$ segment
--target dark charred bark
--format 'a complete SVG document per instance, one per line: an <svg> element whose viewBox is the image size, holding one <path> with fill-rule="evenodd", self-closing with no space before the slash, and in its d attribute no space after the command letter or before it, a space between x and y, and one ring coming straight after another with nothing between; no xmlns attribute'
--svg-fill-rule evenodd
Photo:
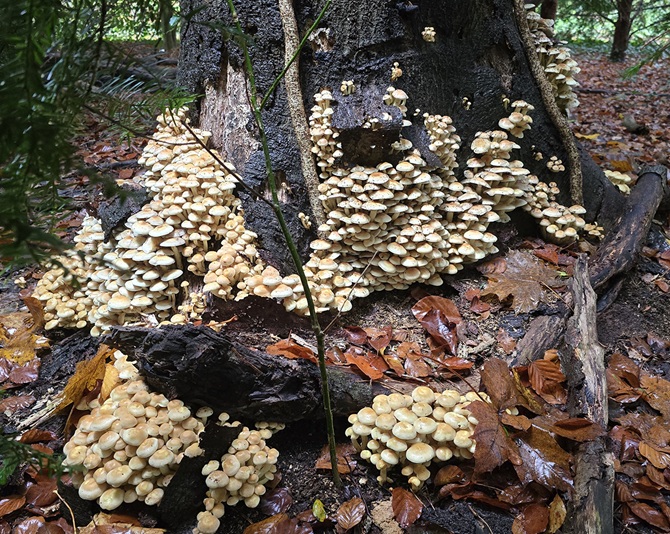
<svg viewBox="0 0 670 534"><path fill-rule="evenodd" d="M294 360L249 349L206 327L197 327L185 325L155 329L132 327L117 328L104 339L105 343L121 350L137 360L143 375L151 388L171 398L178 397L192 406L209 406L219 412L226 411L232 418L247 421L264 420L282 422L322 418L324 413L319 378L319 370L315 364L306 360ZM374 395L388 392L383 385L373 384L345 368L329 367L329 378L334 414L346 416L371 403Z"/></svg>
<svg viewBox="0 0 670 534"><path fill-rule="evenodd" d="M471 154L469 146L477 131L497 128L498 120L509 113L503 102L503 95L511 100L523 99L534 105L533 128L519 141L521 152L514 155L544 181L556 181L564 192L561 201L569 203L569 172L548 173L545 159L554 155L566 162L569 158L559 134L542 103L541 93L532 75L517 24L512 0L478 0L465 6L458 1L418 1L409 6L402 2L345 0L332 3L312 43L299 57L304 109L311 109L314 94L326 86L332 90L335 101L334 121L342 126L342 137L351 139L345 148L345 162L356 163L366 156L347 148L361 145L364 132L357 118L370 113L370 102L379 102L391 83L409 94L408 108L451 116L462 141L459 154L460 174ZM211 26L232 24L224 1L182 0L181 13L192 14L183 30L179 80L188 90L206 95L199 103L199 124L214 133L213 140L224 156L235 165L247 183L261 194L266 194L265 166L249 109L246 84L239 49ZM275 169L282 178L282 200L292 233L305 252L313 234L301 226L296 214L311 211L284 85L280 85L263 114ZM257 0L237 5L243 29L255 38L251 52L260 93L268 89L284 62L282 22L276 0ZM262 245L280 271L291 271L291 263L273 214L260 201L241 191L248 226L259 234ZM588 155L582 151L585 202L590 216L609 226L618 212L621 198ZM322 2L300 0L294 6L301 36L320 12ZM343 80L353 80L358 90L344 99L338 90ZM426 43L420 34L425 26L435 27L436 42ZM396 82L389 81L392 64L397 61L404 73ZM421 129L421 117L408 114L414 125L404 130ZM533 154L540 151L546 158L537 162ZM388 138L397 137L397 131L387 131Z"/></svg>
<svg viewBox="0 0 670 534"><path fill-rule="evenodd" d="M612 49L610 55L611 61L624 61L630 40L630 33L633 19L632 12L634 0L617 0L617 19L615 23L615 28Z"/></svg>

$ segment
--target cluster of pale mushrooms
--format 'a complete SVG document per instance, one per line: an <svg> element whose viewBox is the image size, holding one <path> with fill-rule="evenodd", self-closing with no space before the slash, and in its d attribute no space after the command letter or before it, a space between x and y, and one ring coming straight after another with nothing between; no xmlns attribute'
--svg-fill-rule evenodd
<svg viewBox="0 0 670 534"><path fill-rule="evenodd" d="M96 501L103 510L114 510L123 504L139 501L151 506L159 504L169 483L183 458L199 456L203 452L199 445L199 436L213 412L212 408L202 407L195 414L178 399L169 400L163 395L150 391L134 364L121 351L114 351L115 365L122 383L114 387L105 401L82 402L77 408L92 410L79 420L74 434L64 447L65 458L63 465L71 468L72 481L82 499ZM278 451L266 445L266 440L283 428L283 424L261 422L256 424L257 429L251 430L237 422L229 422L228 413L218 415L218 424L240 428L240 432L220 461L211 461L202 469L208 489L204 502L206 510L198 515L198 532L213 533L219 528L219 518L224 514L224 505L233 506L242 500L247 507L255 508L266 490L265 485L275 477Z"/></svg>
<svg viewBox="0 0 670 534"><path fill-rule="evenodd" d="M605 170L604 173L611 182L624 194L630 194L630 185L632 182L632 178L628 174L617 171Z"/></svg>
<svg viewBox="0 0 670 534"><path fill-rule="evenodd" d="M500 130L478 132L470 145L473 153L461 178L456 177L456 154L461 141L449 117L424 113L423 122L430 139L429 150L439 159L439 166L430 166L410 141L401 136L392 146L400 155L399 163L382 162L373 167L340 164L343 153L337 129L332 125L333 95L327 89L318 94L308 122L320 179L319 197L328 219L317 228L321 237L310 244L313 251L304 267L317 312L351 310L351 299L366 297L371 291L404 289L417 282L440 286L443 274L456 274L463 266L496 252L496 236L487 230L491 223L509 221L509 211L520 207L539 219L544 236L564 246L578 239L580 230L597 235L597 227L585 224L580 206L564 207L556 202L556 184L545 184L529 173L521 161L511 159L511 151L520 148L509 136L521 138L531 126L533 106L521 100L512 103L513 112L499 122ZM181 324L199 318L210 295L225 299L242 299L249 295L279 299L287 310L305 315L309 313L304 289L297 274L282 275L273 267L263 265L254 243L256 234L246 229L239 200L232 194L236 183L234 168L203 147L211 134L189 127L184 108L158 117L159 129L139 160L149 169L140 180L152 199L106 242L99 220L88 216L75 240L75 253L61 258L62 267L46 272L34 294L45 306L46 328L92 326L91 334L98 335L114 325L138 322ZM408 94L390 86L382 101L406 114ZM203 278L201 291L191 291L185 272ZM68 276L84 281L78 288ZM372 128L379 119L370 118L367 123Z"/></svg>
<svg viewBox="0 0 670 534"><path fill-rule="evenodd" d="M282 429L285 425L268 423L258 423L255 431L243 426L238 436L232 443L227 453L222 456L221 461L212 460L203 467L202 474L206 477L207 493L204 500L205 510L197 515L198 524L194 533L210 534L216 532L220 525L220 519L224 514L226 505L233 506L242 500L249 509L259 506L261 496L266 493L266 484L275 478L278 450L266 446L266 441L277 431ZM238 427L240 422L228 423L228 414L222 413L219 417L219 424Z"/></svg>
<svg viewBox="0 0 670 534"><path fill-rule="evenodd" d="M579 102L573 89L580 84L574 78L581 71L576 61L572 59L570 50L556 42L553 29L554 21L550 19L544 19L535 10L535 4L526 4L526 14L530 30L535 42L537 56L552 87L556 103L561 110L567 113L578 106Z"/></svg>
<svg viewBox="0 0 670 534"><path fill-rule="evenodd" d="M103 510L113 510L122 504L140 501L148 505L157 505L183 457L198 455L202 452L198 445L200 432L204 429L207 413L199 411L194 417L181 400L168 400L164 395L151 392L133 364L120 351L116 351L114 365L125 380L111 391L108 399L101 403L95 401L88 406L93 410L78 421L76 431L64 447L64 466L82 468L71 472L73 482L83 500L96 500Z"/></svg>
<svg viewBox="0 0 670 534"><path fill-rule="evenodd" d="M490 402L489 397L484 393L469 392L464 395L455 390L448 390L438 393L425 386L419 386L409 395L397 393L376 396L371 407L365 407L349 417L351 426L345 431L361 457L375 466L381 472L377 479L381 483L391 481L387 472L397 466L415 492L420 489L431 474L429 468L432 463L446 462L452 458L472 458L476 444L472 437L478 421L466 407L475 400Z"/></svg>

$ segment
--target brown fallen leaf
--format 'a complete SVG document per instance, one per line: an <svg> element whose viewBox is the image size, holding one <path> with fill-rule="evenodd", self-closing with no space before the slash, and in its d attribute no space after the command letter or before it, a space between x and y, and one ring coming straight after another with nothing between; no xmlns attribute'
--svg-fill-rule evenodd
<svg viewBox="0 0 670 534"><path fill-rule="evenodd" d="M525 483L536 482L549 489L557 489L561 491L569 491L573 485L573 479L570 470L571 455L559 446L550 433L533 426L529 430L515 437L520 457L522 461L514 466L521 481Z"/></svg>
<svg viewBox="0 0 670 534"><path fill-rule="evenodd" d="M57 482L55 478L42 475L38 475L36 478L34 483L28 483L25 496L27 503L36 507L45 507L54 503L57 498L55 491L57 486Z"/></svg>
<svg viewBox="0 0 670 534"><path fill-rule="evenodd" d="M420 320L421 324L435 342L435 348L432 352L437 353L447 350L452 356L457 354L458 339L457 330L457 324L448 320L441 310L433 309L425 313Z"/></svg>
<svg viewBox="0 0 670 534"><path fill-rule="evenodd" d="M533 390L549 404L564 404L567 400L567 390L560 384L565 381L565 376L562 372L558 362L542 359L531 362L528 367L529 380Z"/></svg>
<svg viewBox="0 0 670 534"><path fill-rule="evenodd" d="M349 474L357 466L357 452L351 443L336 444L337 465L339 474ZM330 452L327 444L322 449L319 457L316 462L315 467L317 469L331 470Z"/></svg>
<svg viewBox="0 0 670 534"><path fill-rule="evenodd" d="M560 496L557 493L549 506L549 520L546 532L549 534L554 534L562 527L567 515L567 511L565 505Z"/></svg>
<svg viewBox="0 0 670 534"><path fill-rule="evenodd" d="M512 526L512 534L539 534L545 531L549 521L549 508L540 504L531 504L523 508L521 512L515 519Z"/></svg>
<svg viewBox="0 0 670 534"><path fill-rule="evenodd" d="M448 484L465 482L468 478L464 471L459 466L453 465L447 465L439 470L435 476L433 482L435 486L442 486Z"/></svg>
<svg viewBox="0 0 670 534"><path fill-rule="evenodd" d="M416 495L405 489L400 487L395 487L392 491L392 506L394 519L399 523L402 528L406 528L412 525L421 515L423 509L423 505Z"/></svg>
<svg viewBox="0 0 670 534"><path fill-rule="evenodd" d="M589 441L593 440L605 434L605 430L599 425L584 418L571 418L555 422L550 428L556 434L569 439L580 442Z"/></svg>
<svg viewBox="0 0 670 534"><path fill-rule="evenodd" d="M133 521L132 523L126 522L116 522L113 520L119 516L111 516L102 512L95 515L90 523L78 530L79 534L163 534L166 530L158 528L151 528L139 526Z"/></svg>
<svg viewBox="0 0 670 534"><path fill-rule="evenodd" d="M27 296L22 299L29 310L28 314L21 312L0 316L0 359L6 359L22 365L36 358L36 349L48 346L45 339L34 333L44 325L44 314L40 301L33 297Z"/></svg>
<svg viewBox="0 0 670 534"><path fill-rule="evenodd" d="M31 395L23 395L19 396L6 397L0 401L0 413L4 413L8 412L12 414L18 411L26 408L30 406L36 402L36 399Z"/></svg>
<svg viewBox="0 0 670 534"><path fill-rule="evenodd" d="M372 380L377 380L383 377L384 372L387 368L385 361L382 358L375 354L359 347L351 346L344 354L347 363L353 365L367 377Z"/></svg>
<svg viewBox="0 0 670 534"><path fill-rule="evenodd" d="M383 352L385 348L389 345L393 336L392 327L386 326L381 329L373 328L363 328L367 335L367 343L378 352Z"/></svg>
<svg viewBox="0 0 670 534"><path fill-rule="evenodd" d="M11 495L9 496L0 498L0 518L10 514L15 511L23 507L26 501L25 496L15 495Z"/></svg>
<svg viewBox="0 0 670 534"><path fill-rule="evenodd" d="M23 433L19 439L20 442L25 443L47 442L56 440L59 438L53 431L35 428L27 431Z"/></svg>
<svg viewBox="0 0 670 534"><path fill-rule="evenodd" d="M499 328L496 339L501 349L508 355L512 353L516 347L516 340L510 336L508 332L503 328Z"/></svg>
<svg viewBox="0 0 670 534"><path fill-rule="evenodd" d="M279 487L265 493L261 498L259 509L263 514L270 515L274 515L286 512L294 502L290 490L285 487Z"/></svg>
<svg viewBox="0 0 670 534"><path fill-rule="evenodd" d="M495 409L501 411L514 406L518 405L518 390L506 362L499 358L489 358L481 369L481 383L488 394Z"/></svg>
<svg viewBox="0 0 670 534"><path fill-rule="evenodd" d="M558 279L556 270L548 267L531 254L521 251L511 251L506 258L507 267L504 273L497 273L487 274L489 281L488 287L483 291L482 295L494 295L502 302L511 297L513 301L513 308L516 314L532 312L545 297L545 287L555 288L565 284Z"/></svg>
<svg viewBox="0 0 670 534"><path fill-rule="evenodd" d="M435 310L440 311L446 320L449 322L457 324L461 322L462 318L457 306L452 300L438 296L427 296L418 301L412 308L412 313L421 323L428 312Z"/></svg>
<svg viewBox="0 0 670 534"><path fill-rule="evenodd" d="M317 361L316 356L312 350L306 347L301 346L291 339L283 339L274 344L270 345L266 347L266 352L271 355L276 356L282 356L291 359L306 359L315 363Z"/></svg>
<svg viewBox="0 0 670 534"><path fill-rule="evenodd" d="M658 469L664 469L670 466L670 455L669 453L657 450L653 445L645 441L641 441L639 444L639 453L651 463L651 464Z"/></svg>
<svg viewBox="0 0 670 534"><path fill-rule="evenodd" d="M245 528L242 534L276 534L276 526L283 521L289 519L288 515L284 513L280 513L272 516L262 521L252 524Z"/></svg>
<svg viewBox="0 0 670 534"><path fill-rule="evenodd" d="M640 386L642 389L642 398L653 408L659 411L666 419L670 418L670 382L662 378L649 376L645 374L640 377Z"/></svg>
<svg viewBox="0 0 670 534"><path fill-rule="evenodd" d="M355 497L341 504L336 512L334 517L337 522L337 526L344 531L351 529L358 525L362 520L365 515L366 510L365 505L362 499L358 497Z"/></svg>
<svg viewBox="0 0 670 534"><path fill-rule="evenodd" d="M481 401L475 401L468 405L468 409L478 421L474 431L473 438L477 444L474 454L475 466L475 475L480 475L491 472L508 460L515 465L522 462L517 445L512 441L504 428L500 423L497 413L492 405Z"/></svg>

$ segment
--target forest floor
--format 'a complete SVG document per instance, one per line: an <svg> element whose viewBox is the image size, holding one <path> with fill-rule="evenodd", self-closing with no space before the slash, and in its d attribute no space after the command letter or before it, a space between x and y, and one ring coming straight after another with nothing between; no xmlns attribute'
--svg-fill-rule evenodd
<svg viewBox="0 0 670 534"><path fill-rule="evenodd" d="M377 470L350 453L344 439L345 420L335 424L341 440L340 454L350 462L344 469L345 489L335 488L321 456L326 440L323 421L302 421L278 433L270 444L279 450L279 484L263 498L260 508L228 507L219 532L232 534L332 532L494 534L514 532L556 532L566 514L562 510L572 482L567 451L575 448L578 438L535 442L539 468L552 472L543 480L537 473L525 490L512 468L499 469L491 480L474 482L471 460L441 472L418 493L418 498L376 483ZM467 384L477 384L482 366L493 358L511 364L517 342L523 337L534 315L564 298L568 287L560 280L547 290L545 277L547 267L570 277L578 249L561 249L510 229L502 239L504 255L461 273L432 294L443 300L421 300L429 294L422 289L372 296L355 305L353 312L339 319L329 336L331 361L351 356L363 378L381 371L409 390L420 384L469 390L457 375L467 374ZM616 301L598 316L598 334L610 364L610 392L619 402L611 406L614 421L609 429L617 473L617 531L627 532L670 531L670 508L667 502L670 489L670 428L655 414L670 414L670 219L657 219L638 267L630 272ZM670 59L643 68L635 78L621 79L621 70L634 62L611 64L600 53L582 52L576 55L581 67L580 106L574 114L572 128L602 168L628 173L634 181L641 165L668 162L670 140ZM0 403L0 421L8 432L42 402L39 394L48 388L61 389L66 381L44 384L38 373L39 366L53 365L49 349L36 347L21 298L29 295L42 273L36 266L3 274L0 281L0 342L0 387L8 390ZM55 482L30 468L21 468L0 491L0 533L72 533L70 513L54 493ZM264 350L273 343L289 353L301 351L301 338L310 339L309 324L272 318L274 308L266 306L266 313L236 308L235 319L223 332L252 347ZM115 179L130 180L140 169L136 162L145 141L126 141L92 118L80 143L83 161ZM57 231L64 237L72 236L81 223L85 210L94 211L103 198L100 187L89 184L86 177L72 177L62 191L78 209L62 221ZM434 333L437 325L416 318L417 300L428 310L458 308L459 321L438 323L459 341L461 349L445 355L426 342L426 331ZM152 513L122 508L110 521L117 526L93 527L81 532L127 533L151 532ZM64 415L44 424L45 431L24 435L23 440L42 452L60 452L64 443ZM512 304L485 295L496 274L504 280L504 269L524 271L535 284L511 287ZM543 375L541 383L527 378L526 387L562 411L566 389L560 380ZM25 365L11 361L12 339L27 331L20 349ZM529 312L519 308L520 302L539 296L545 303ZM228 320L234 312L224 310L216 319ZM435 360L445 365L441 373L435 373ZM528 377L529 369L519 367L516 372ZM530 265L540 265L533 276L528 270ZM557 364L548 354L546 368ZM64 333L50 342L53 346L65 337ZM361 354L374 363L359 363ZM653 393L647 383L656 376ZM637 134L629 131L632 123L638 125ZM552 392L542 388L552 381ZM272 337L266 334L272 322Z"/></svg>

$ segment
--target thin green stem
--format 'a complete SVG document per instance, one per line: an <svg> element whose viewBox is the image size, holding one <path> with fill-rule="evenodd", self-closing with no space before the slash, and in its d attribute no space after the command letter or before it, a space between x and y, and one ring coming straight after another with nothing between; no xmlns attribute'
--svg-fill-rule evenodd
<svg viewBox="0 0 670 534"><path fill-rule="evenodd" d="M321 383L329 446L333 480L337 487L341 487L342 484L337 465L337 458L333 416L325 357L325 335L320 325L310 287L303 267L301 258L284 217L278 196L275 175L273 169L269 147L262 117L262 107L267 98L276 87L286 72L286 67L275 80L263 101L259 104L257 98L257 91L251 58L245 41L241 40L239 44L242 50L251 93L250 101L263 150L266 167L268 182L272 197L272 207L289 250L296 270L302 284L310 316L311 326L317 341L317 354L321 378ZM239 32L243 32L232 0L227 1L234 22ZM293 59L297 56L309 34L302 41ZM326 8L323 9L317 21L321 18ZM328 0L326 6L331 2Z"/></svg>

